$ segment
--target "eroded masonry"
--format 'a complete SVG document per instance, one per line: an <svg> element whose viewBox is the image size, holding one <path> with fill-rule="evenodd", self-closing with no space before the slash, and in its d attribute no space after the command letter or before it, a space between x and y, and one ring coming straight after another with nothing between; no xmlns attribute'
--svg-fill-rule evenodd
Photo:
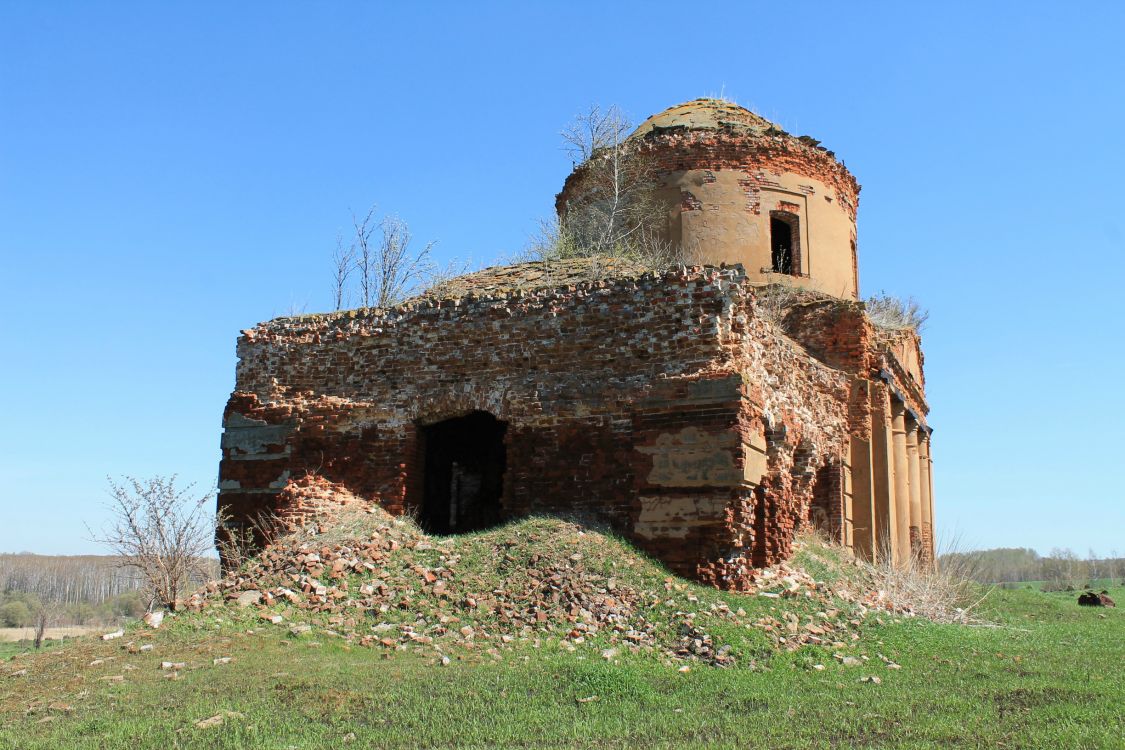
<svg viewBox="0 0 1125 750"><path fill-rule="evenodd" d="M656 272L605 259L530 263L481 271L397 307L276 319L244 332L238 343L237 384L225 410L219 502L233 528L250 526L265 511L299 523L329 512L344 497L415 517L426 530L440 534L467 532L529 514L576 515L607 524L683 575L735 590L752 580L752 570L789 556L797 529L816 526L867 558L932 560L934 547L930 441L919 338L913 330L890 330L873 325L858 297L855 221L859 187L831 153L725 101L697 100L652 117L631 137L658 160L670 241L693 247L704 263ZM560 193L560 205L582 192L580 167Z"/></svg>

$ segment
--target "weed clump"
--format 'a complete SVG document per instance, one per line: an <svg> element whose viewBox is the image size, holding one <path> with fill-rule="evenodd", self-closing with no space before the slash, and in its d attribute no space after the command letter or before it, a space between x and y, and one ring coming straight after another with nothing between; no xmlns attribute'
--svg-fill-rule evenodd
<svg viewBox="0 0 1125 750"><path fill-rule="evenodd" d="M920 306L918 302L911 297L904 299L887 294L882 291L864 300L868 317L875 326L889 330L911 330L919 334L929 317L929 312Z"/></svg>

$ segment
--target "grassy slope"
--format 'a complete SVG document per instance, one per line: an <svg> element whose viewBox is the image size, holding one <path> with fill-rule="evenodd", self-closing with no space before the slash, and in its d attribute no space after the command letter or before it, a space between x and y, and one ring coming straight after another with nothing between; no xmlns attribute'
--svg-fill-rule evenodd
<svg viewBox="0 0 1125 750"><path fill-rule="evenodd" d="M327 634L313 615L314 632L296 637L284 626L263 625L250 610L213 610L178 618L160 631L137 630L116 641L81 640L36 656L21 656L0 666L0 748L94 747L164 748L376 746L381 747L501 746L548 747L951 747L1125 748L1123 611L1078 608L1072 595L1023 590L992 592L984 613L1003 627L969 628L870 615L846 649L809 646L791 653L775 647L761 632L729 620L705 620L716 643L731 643L739 662L728 670L669 658L659 651L620 652L609 662L599 656L607 642L599 636L568 652L552 637L514 642L489 655L487 647L448 646L451 664L441 667L433 650L364 648ZM664 590L675 600L666 613L689 607L702 612L721 600L752 617L810 603L720 593L703 587L665 588L665 572L598 534L578 544L589 567L605 566L624 582ZM505 537L530 530L542 547L558 543L542 520L456 540L457 550L487 580L504 568L490 551ZM805 551L803 562L819 579L848 574L827 549ZM200 729L194 722L227 711L238 712L216 728ZM121 646L127 642L155 644L152 651L132 654ZM186 662L172 681L160 661ZM861 659L857 666L842 666L833 651ZM570 552L576 541L567 540L549 553ZM885 667L880 653L901 665L897 671ZM1125 589L1110 589L1115 599L1125 601ZM230 656L231 663L215 665L213 659ZM860 681L878 675L880 684Z"/></svg>

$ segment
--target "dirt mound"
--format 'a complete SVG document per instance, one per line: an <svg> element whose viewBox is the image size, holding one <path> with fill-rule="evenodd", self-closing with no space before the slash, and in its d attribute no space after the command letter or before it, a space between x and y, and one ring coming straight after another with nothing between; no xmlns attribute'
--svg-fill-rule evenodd
<svg viewBox="0 0 1125 750"><path fill-rule="evenodd" d="M679 580L614 536L568 520L533 518L476 534L453 537L429 537L409 521L375 510L356 511L327 529L304 529L277 540L244 566L192 596L186 607L197 612L223 606L256 611L267 621L292 628L295 636L310 630L314 621L326 632L362 645L389 649L432 648L444 654L454 648L482 648L490 653L520 641L572 649L582 646L600 648L603 657L612 658L620 650L659 650L672 657L694 659L721 666L734 663L739 650L723 640L736 632L744 643L755 638L792 650L811 643L841 648L852 642L869 608L863 601L866 595L846 581L830 585L793 566L782 565L760 571L756 593L729 594Z"/></svg>

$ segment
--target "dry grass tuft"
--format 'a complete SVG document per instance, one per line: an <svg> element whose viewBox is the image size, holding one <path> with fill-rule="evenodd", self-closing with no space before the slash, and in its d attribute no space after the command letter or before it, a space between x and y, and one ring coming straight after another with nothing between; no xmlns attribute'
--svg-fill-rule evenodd
<svg viewBox="0 0 1125 750"><path fill-rule="evenodd" d="M958 624L986 624L974 614L977 607L992 590L983 588L973 580L973 557L967 555L958 557L959 563L937 566L912 554L906 565L894 565L888 551L880 556L881 562L867 565L871 586L891 610L905 614L922 617L937 623Z"/></svg>
<svg viewBox="0 0 1125 750"><path fill-rule="evenodd" d="M840 572L848 581L838 581L836 586L851 585L863 592L862 601L871 610L923 618L937 623L984 625L988 623L976 616L976 609L995 587L982 587L975 579L976 556L970 554L950 555L956 562L938 567L914 555L905 566L894 566L889 550L884 549L879 556L879 562L873 563L854 557L852 551L816 530L803 530L795 546L798 556L822 566L827 570ZM958 541L943 546L958 549Z"/></svg>
<svg viewBox="0 0 1125 750"><path fill-rule="evenodd" d="M911 330L920 333L929 317L929 312L921 307L917 301L912 298L903 299L889 295L884 292L880 292L864 300L866 310L868 317L875 326L889 330Z"/></svg>
<svg viewBox="0 0 1125 750"><path fill-rule="evenodd" d="M776 325L780 326L789 310L803 299L805 294L803 290L793 284L780 274L771 275L770 284L756 288L754 294L756 301L755 310L760 317Z"/></svg>

